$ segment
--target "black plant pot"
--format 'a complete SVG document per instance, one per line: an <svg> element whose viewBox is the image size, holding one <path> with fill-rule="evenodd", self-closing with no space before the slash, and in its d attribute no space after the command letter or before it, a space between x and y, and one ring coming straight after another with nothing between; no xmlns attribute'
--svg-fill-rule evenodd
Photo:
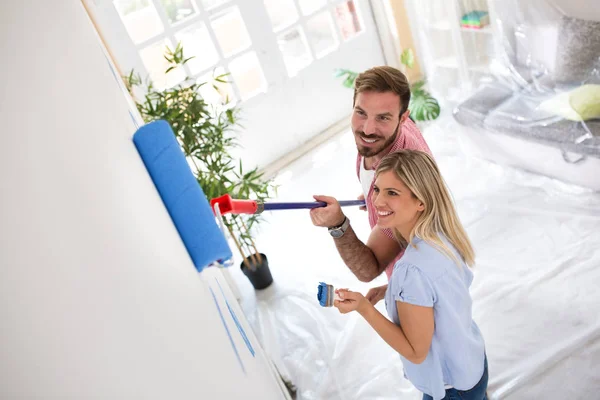
<svg viewBox="0 0 600 400"><path fill-rule="evenodd" d="M253 286L257 290L261 290L266 288L272 284L273 280L269 267L268 262L266 255L260 253L261 258L261 262L257 263L254 261L252 256L246 258L247 262L251 265L251 269L247 268L246 263L242 262L240 266L242 271L248 278Z"/></svg>

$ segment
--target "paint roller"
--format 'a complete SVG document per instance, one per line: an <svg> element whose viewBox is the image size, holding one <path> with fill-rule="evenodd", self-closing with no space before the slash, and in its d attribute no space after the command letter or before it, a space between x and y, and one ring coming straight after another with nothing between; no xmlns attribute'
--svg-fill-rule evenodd
<svg viewBox="0 0 600 400"><path fill-rule="evenodd" d="M266 211L302 209L310 209L327 206L326 202L262 202L254 200L250 200L232 199L229 193L225 195L215 198L210 201L211 208L218 204L221 214L259 214ZM351 206L365 206L365 200L345 200L339 201L340 207Z"/></svg>
<svg viewBox="0 0 600 400"><path fill-rule="evenodd" d="M193 174L170 126L166 121L159 120L150 123L138 129L133 137L133 141L148 172L196 268L200 272L207 266L212 264L216 261L221 262L232 259L232 253L223 233L219 228L212 210L205 195Z"/></svg>

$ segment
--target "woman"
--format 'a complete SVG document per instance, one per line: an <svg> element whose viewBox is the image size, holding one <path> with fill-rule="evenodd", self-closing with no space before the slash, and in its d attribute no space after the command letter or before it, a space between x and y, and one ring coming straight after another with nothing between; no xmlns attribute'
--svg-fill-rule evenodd
<svg viewBox="0 0 600 400"><path fill-rule="evenodd" d="M484 342L481 332L472 318L472 301L468 290L474 276L469 268L474 265L474 251L457 215L446 186L432 157L422 151L402 150L385 157L377 169L373 198L379 216L377 224L382 228L391 228L397 238L406 248L405 254L395 265L385 296L387 313L391 321L386 318L361 294L344 289L336 290L341 300L334 303L341 313L358 311L386 342L399 353L403 362L406 377L422 392L424 400L454 399L487 400L486 392L488 376Z"/></svg>

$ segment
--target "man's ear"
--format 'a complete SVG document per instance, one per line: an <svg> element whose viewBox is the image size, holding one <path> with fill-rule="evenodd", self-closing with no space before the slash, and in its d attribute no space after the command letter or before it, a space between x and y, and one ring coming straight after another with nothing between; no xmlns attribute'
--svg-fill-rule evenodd
<svg viewBox="0 0 600 400"><path fill-rule="evenodd" d="M401 117L400 122L400 124L402 124L408 119L410 114L410 110L407 109Z"/></svg>

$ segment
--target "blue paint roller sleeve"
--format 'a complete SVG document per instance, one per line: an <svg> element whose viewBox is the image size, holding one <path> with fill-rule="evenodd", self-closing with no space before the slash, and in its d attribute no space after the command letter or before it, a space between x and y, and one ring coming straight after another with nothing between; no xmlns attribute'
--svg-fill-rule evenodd
<svg viewBox="0 0 600 400"><path fill-rule="evenodd" d="M232 254L224 236L217 224L207 199L191 170L169 124L165 121L160 120L148 124L138 129L133 138L134 143L186 248L196 268L200 272L208 265L218 260L230 259Z"/></svg>

